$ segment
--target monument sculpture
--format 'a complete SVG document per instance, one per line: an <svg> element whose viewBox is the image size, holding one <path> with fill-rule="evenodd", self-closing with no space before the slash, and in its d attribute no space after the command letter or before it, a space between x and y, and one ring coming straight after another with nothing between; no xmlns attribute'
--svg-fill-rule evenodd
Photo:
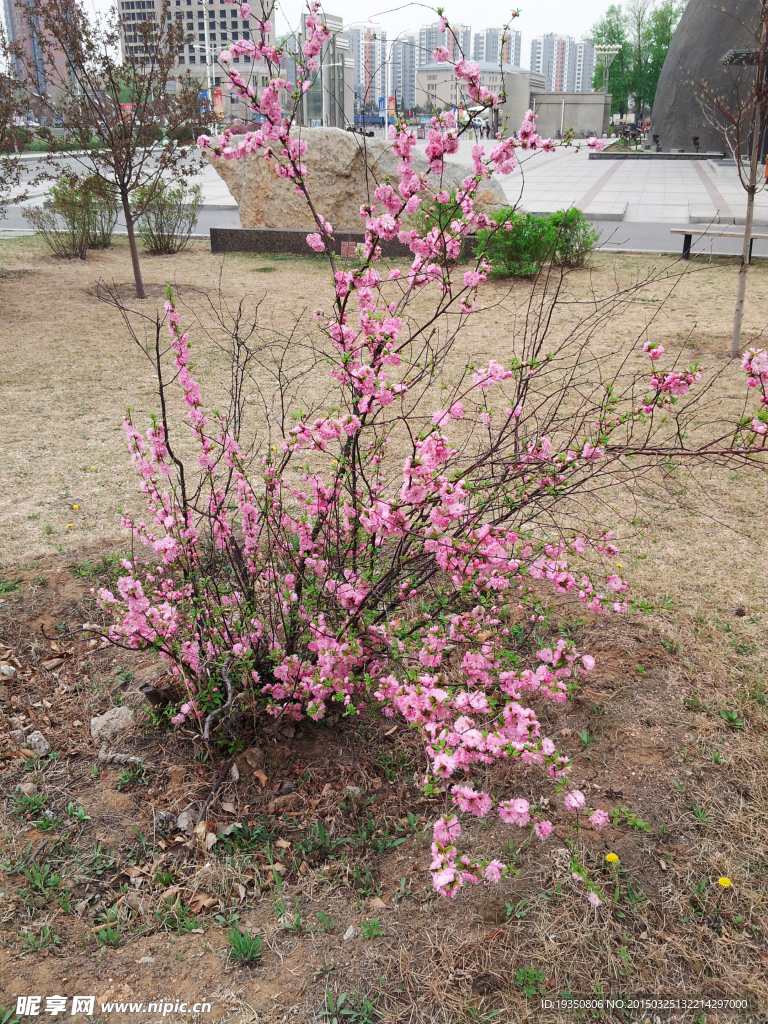
<svg viewBox="0 0 768 1024"><path fill-rule="evenodd" d="M709 0L689 0L676 30L659 79L651 116L651 133L659 137L661 151L668 152L677 150L692 151L692 137L698 137L698 148L706 152L722 152L726 149L723 136L707 117L697 98L692 82L706 82L727 99L735 96L739 75L754 75L754 68L725 67L721 59L732 48L755 47L755 41L748 28L758 25L761 8L760 0L720 0L716 6Z"/></svg>

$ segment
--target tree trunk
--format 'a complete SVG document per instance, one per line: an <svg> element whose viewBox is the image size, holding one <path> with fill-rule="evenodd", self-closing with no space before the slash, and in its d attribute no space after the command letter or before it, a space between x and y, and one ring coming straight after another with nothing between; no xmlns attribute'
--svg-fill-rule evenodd
<svg viewBox="0 0 768 1024"><path fill-rule="evenodd" d="M753 150L750 165L750 174L742 252L740 261L737 285L736 301L734 313L732 339L730 353L731 359L739 356L741 344L741 332L745 298L747 275L751 242L754 202L756 188L757 166L759 151L758 140L753 137Z"/></svg>
<svg viewBox="0 0 768 1024"><path fill-rule="evenodd" d="M142 299L146 298L141 272L132 214L130 208L129 195L125 192L121 194L123 208L126 224L137 298Z"/></svg>

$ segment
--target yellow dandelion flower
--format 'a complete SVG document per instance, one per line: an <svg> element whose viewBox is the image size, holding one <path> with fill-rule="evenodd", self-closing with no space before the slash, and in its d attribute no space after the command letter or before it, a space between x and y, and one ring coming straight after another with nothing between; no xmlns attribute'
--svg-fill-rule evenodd
<svg viewBox="0 0 768 1024"><path fill-rule="evenodd" d="M68 523L66 526L66 528L72 528L73 524L72 523Z"/></svg>
<svg viewBox="0 0 768 1024"><path fill-rule="evenodd" d="M605 859L608 863L612 864L617 863L619 859L618 855L612 852L610 852L606 855Z"/></svg>
<svg viewBox="0 0 768 1024"><path fill-rule="evenodd" d="M96 467L95 466L91 466L90 468L91 470L95 470Z"/></svg>
<svg viewBox="0 0 768 1024"><path fill-rule="evenodd" d="M718 879L718 884L724 889L731 888L732 884L731 880L728 877L724 876Z"/></svg>
<svg viewBox="0 0 768 1024"><path fill-rule="evenodd" d="M76 504L72 506L73 510L78 510L79 508L79 506L80 505Z"/></svg>
<svg viewBox="0 0 768 1024"><path fill-rule="evenodd" d="M624 567L623 566L623 564L621 563L617 563L617 567L620 568Z"/></svg>

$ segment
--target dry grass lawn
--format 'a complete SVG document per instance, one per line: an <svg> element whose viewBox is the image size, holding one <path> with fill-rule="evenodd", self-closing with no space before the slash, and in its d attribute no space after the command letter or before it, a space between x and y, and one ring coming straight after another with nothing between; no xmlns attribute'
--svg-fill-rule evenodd
<svg viewBox="0 0 768 1024"><path fill-rule="evenodd" d="M241 1022L319 1022L331 996L347 993L356 1024L457 1024L461 1022L681 1021L708 1024L768 1021L768 671L766 633L766 477L756 471L715 468L694 482L680 507L618 487L602 502L601 516L615 510L625 575L651 612L597 622L563 601L552 621L597 658L597 668L575 701L549 711L547 728L572 755L589 801L616 814L601 836L585 828L575 836L553 788L532 772L517 777L515 793L550 798L556 830L548 845L519 851L517 877L493 892L481 886L448 903L432 898L427 831L438 810L412 783L422 758L413 736L377 723L301 729L264 738L261 764L238 758L239 781L229 777L209 808L221 836L212 849L162 822L201 805L219 772L193 738L154 730L137 684L157 679L159 668L145 656L92 649L75 632L97 614L88 588L113 570L101 557L125 545L117 509L138 507L136 483L125 449L121 418L129 405L141 425L155 408L152 368L128 337L118 313L95 296L96 279L115 284L129 297L129 260L123 242L83 263L55 261L34 238L0 243L0 340L3 370L0 409L0 658L18 673L0 692L0 775L5 796L0 879L0 1006L13 1007L17 994L92 994L106 1000L211 999L214 1013L196 1019ZM671 295L660 280L645 290L592 343L598 355L639 334L653 314L652 337L723 371L726 412L743 392L743 373L725 359L735 280L734 264L692 264ZM151 310L160 304L165 283L175 284L187 306L205 320L206 296L221 286L227 302L263 295L262 317L284 331L291 316L330 300L327 270L316 260L212 255L206 246L175 257L143 260ZM455 356L506 359L531 285L489 284L489 306L463 335ZM565 331L591 300L664 265L662 258L598 255L590 270L572 274L554 332ZM596 999L613 995L746 1000L747 1007L579 1012L540 1006L566 993ZM125 780L126 764L102 759L88 732L89 718L120 702L138 711L138 729L115 750L145 759L145 778ZM59 759L29 760L11 748L12 718L44 732ZM260 964L240 967L228 959L227 927L251 928L265 940ZM768 266L750 271L745 332L759 337L768 295ZM574 855L611 898L594 911L569 871ZM200 344L197 373L214 395L224 386L222 358ZM479 823L468 830L475 851L497 849L507 834ZM249 823L245 840L226 835L233 820ZM282 810L273 803L289 782L298 789ZM12 796L20 783L32 783L38 801ZM339 845L331 851L318 840L318 822ZM120 929L114 947L104 940L109 920ZM47 866L59 879L48 885L34 872ZM616 870L604 864L609 849L621 857ZM734 885L720 892L716 879L725 874ZM508 780L501 770L488 783L503 787ZM104 1021L156 1018L111 1014ZM348 785L362 790L360 801L344 793Z"/></svg>

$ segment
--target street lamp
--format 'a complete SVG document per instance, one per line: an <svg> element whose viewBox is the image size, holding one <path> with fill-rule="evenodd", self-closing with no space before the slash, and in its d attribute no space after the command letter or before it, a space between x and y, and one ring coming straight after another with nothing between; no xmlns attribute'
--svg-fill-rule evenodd
<svg viewBox="0 0 768 1024"><path fill-rule="evenodd" d="M622 48L620 44L598 44L594 46L595 56L599 59L603 69L603 91L607 94L609 79L609 69L614 60Z"/></svg>
<svg viewBox="0 0 768 1024"><path fill-rule="evenodd" d="M195 45L195 49L204 50L206 55L206 74L208 97L209 104L212 103L212 84L211 59L212 55L209 32L208 17L204 19L205 46ZM208 4L208 0L197 0L198 4L207 8Z"/></svg>

